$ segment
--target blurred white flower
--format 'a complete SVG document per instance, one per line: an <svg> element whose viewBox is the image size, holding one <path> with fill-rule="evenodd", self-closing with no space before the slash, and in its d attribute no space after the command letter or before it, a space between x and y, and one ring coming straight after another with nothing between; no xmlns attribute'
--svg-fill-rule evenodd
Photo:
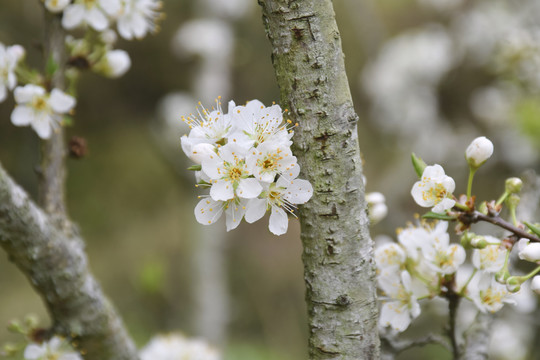
<svg viewBox="0 0 540 360"><path fill-rule="evenodd" d="M531 282L531 287L530 285L531 290L540 295L540 275L535 275L537 276L534 276Z"/></svg>
<svg viewBox="0 0 540 360"><path fill-rule="evenodd" d="M0 43L0 102L3 102L7 96L7 90L13 90L17 83L17 79L15 74L15 70L19 61L24 57L25 51L23 47L19 45L15 45L6 47L4 44Z"/></svg>
<svg viewBox="0 0 540 360"><path fill-rule="evenodd" d="M55 88L48 94L44 88L33 84L29 84L22 87L17 87L14 92L15 100L17 104L11 115L11 122L17 126L24 126L31 125L41 139L48 139L51 135L53 129L61 124L62 114L66 114L75 106L76 100L71 96L66 94L60 90Z"/></svg>
<svg viewBox="0 0 540 360"><path fill-rule="evenodd" d="M171 333L167 335L156 335L140 352L140 360L221 360L222 358L218 352L202 340L198 339L189 339L180 334Z"/></svg>
<svg viewBox="0 0 540 360"><path fill-rule="evenodd" d="M415 183L411 191L412 196L417 204L423 207L433 207L432 211L436 213L441 213L448 209L452 208L456 201L450 198L455 188L455 183L453 179L445 174L444 170L440 165L437 164L425 167L421 180Z"/></svg>
<svg viewBox="0 0 540 360"><path fill-rule="evenodd" d="M183 59L187 55L197 55L206 57L211 56L217 56L220 58L229 57L233 49L234 39L233 30L230 24L224 21L215 19L199 19L186 22L178 29L173 38L171 43L173 52L179 57Z"/></svg>
<svg viewBox="0 0 540 360"><path fill-rule="evenodd" d="M460 265L464 263L466 256L465 251L461 245L457 244L449 244L450 238L447 231L448 227L448 222L444 221L439 221L435 227L429 233L430 238L422 244L422 254L428 265L439 274L450 274L455 273Z"/></svg>
<svg viewBox="0 0 540 360"><path fill-rule="evenodd" d="M416 297L413 293L412 288L412 280L410 275L407 271L403 271L397 276L392 276L382 277L379 281L379 285L386 296L382 300L382 305L380 313L380 324L383 326L391 326L393 330L401 332L407 329L413 319L420 314L421 310Z"/></svg>
<svg viewBox="0 0 540 360"><path fill-rule="evenodd" d="M383 194L379 192L372 192L366 194L365 198L367 203L370 222L371 226L379 222L387 216L388 212L388 208L385 202L385 198Z"/></svg>
<svg viewBox="0 0 540 360"><path fill-rule="evenodd" d="M406 254L403 248L399 245L395 243L386 243L382 245L377 247L376 247L374 255L377 268L378 278L381 276L384 277L389 276L393 274L399 274L405 264L406 258Z"/></svg>
<svg viewBox="0 0 540 360"><path fill-rule="evenodd" d="M94 67L96 71L108 77L112 78L116 78L120 77L126 73L130 69L131 65L131 60L128 53L123 50L116 49L116 50L107 51L101 59Z"/></svg>
<svg viewBox="0 0 540 360"><path fill-rule="evenodd" d="M62 21L63 28L70 30L85 24L87 24L97 31L104 31L109 25L109 20L108 16L115 16L120 11L121 7L120 0L96 0L92 1L80 0L75 0L72 4L68 5L64 10Z"/></svg>
<svg viewBox="0 0 540 360"><path fill-rule="evenodd" d="M48 341L46 341L41 344L29 344L25 349L23 355L25 360L48 360L52 359L59 360L82 360L82 357L78 353L68 350L68 346L66 341L57 336L55 336Z"/></svg>
<svg viewBox="0 0 540 360"><path fill-rule="evenodd" d="M482 249L477 249L473 250L472 258L472 262L475 268L490 273L494 273L500 270L503 266L506 258L507 250L499 245L501 241L497 238L487 235L483 237L490 244L496 244L494 245L489 245Z"/></svg>
<svg viewBox="0 0 540 360"><path fill-rule="evenodd" d="M532 262L538 263L540 260L540 243L529 243L521 249L518 254L520 259Z"/></svg>
<svg viewBox="0 0 540 360"><path fill-rule="evenodd" d="M57 13L62 12L65 8L66 6L70 4L71 0L45 0L45 6L49 11L53 13Z"/></svg>
<svg viewBox="0 0 540 360"><path fill-rule="evenodd" d="M156 31L157 27L156 22L160 16L159 10L161 9L162 5L161 1L155 0L123 0L121 11L117 19L118 31L121 37L125 39L130 40L134 38L141 39L147 35L147 33Z"/></svg>
<svg viewBox="0 0 540 360"><path fill-rule="evenodd" d="M251 11L254 7L255 3L250 0L229 0L225 1L221 0L198 0L196 5L200 5L201 10L206 14L211 16L220 17L233 20L238 19L244 16Z"/></svg>

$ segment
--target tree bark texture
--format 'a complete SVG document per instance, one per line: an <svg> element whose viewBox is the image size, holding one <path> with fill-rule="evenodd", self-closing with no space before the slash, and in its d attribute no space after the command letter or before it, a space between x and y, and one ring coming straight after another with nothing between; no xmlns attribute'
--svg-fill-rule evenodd
<svg viewBox="0 0 540 360"><path fill-rule="evenodd" d="M459 353L455 358L459 360L488 360L490 336L492 332L493 314L485 314L479 311L472 325L464 332L464 344Z"/></svg>
<svg viewBox="0 0 540 360"><path fill-rule="evenodd" d="M103 294L101 288L88 269L88 261L84 251L84 242L73 230L70 234L60 225L56 224L38 207L29 199L27 194L17 185L12 180L0 165L0 246L6 251L10 258L28 278L32 285L44 300L53 320L53 332L69 337L86 360L138 360L137 350L124 328L121 320L110 303Z"/></svg>
<svg viewBox="0 0 540 360"><path fill-rule="evenodd" d="M295 129L294 149L304 177L313 184L314 192L312 199L302 207L299 215L302 227L303 257L310 331L309 354L311 359L340 359L345 360L378 359L380 355L377 322L376 288L373 255L373 245L369 235L360 153L357 134L358 117L354 110L345 69L340 37L331 0L258 0L263 9L263 20L273 49L272 58L280 89L282 105L290 110L289 116L300 125Z"/></svg>

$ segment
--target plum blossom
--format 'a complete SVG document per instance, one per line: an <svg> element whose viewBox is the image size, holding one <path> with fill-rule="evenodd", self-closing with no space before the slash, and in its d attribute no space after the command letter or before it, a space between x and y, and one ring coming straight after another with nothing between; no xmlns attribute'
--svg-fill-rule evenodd
<svg viewBox="0 0 540 360"><path fill-rule="evenodd" d="M111 78L116 78L120 77L126 73L130 69L131 65L131 60L128 53L124 50L114 49L106 52L104 56L101 59L94 67L95 70L104 75Z"/></svg>
<svg viewBox="0 0 540 360"><path fill-rule="evenodd" d="M445 174L444 170L440 165L436 164L435 165L426 167L422 175L421 180L415 183L411 191L412 196L417 204L423 207L433 207L432 211L436 213L441 213L448 209L452 208L456 201L450 198L455 188L455 183L453 179Z"/></svg>
<svg viewBox="0 0 540 360"><path fill-rule="evenodd" d="M258 147L252 149L248 155L246 161L249 170L254 176L258 180L269 183L273 182L276 176L276 174L289 179L293 177L293 173L292 168L296 166L298 168L296 158L292 153L288 146L281 146L269 142L265 142Z"/></svg>
<svg viewBox="0 0 540 360"><path fill-rule="evenodd" d="M306 180L299 179L289 180L284 177L280 177L276 182L265 186L265 188L258 198L250 200L245 218L248 223L252 223L263 217L267 210L271 211L269 222L269 230L276 235L281 235L287 232L288 226L288 219L287 212L292 214L297 205L306 203L311 197L313 193L313 189L310 183Z"/></svg>
<svg viewBox="0 0 540 360"><path fill-rule="evenodd" d="M519 252L518 255L520 259L532 262L538 263L540 260L540 243L532 243L527 239L521 239L518 243L518 248Z"/></svg>
<svg viewBox="0 0 540 360"><path fill-rule="evenodd" d="M157 28L155 23L160 16L159 11L162 8L161 1L153 0L123 0L123 5L117 20L118 30L121 37L127 40L130 40L134 38L141 39L149 32L154 32Z"/></svg>
<svg viewBox="0 0 540 360"><path fill-rule="evenodd" d="M221 355L214 349L202 340L198 339L189 339L180 334L171 333L173 334L158 335L151 339L149 343L140 351L140 356L141 360L176 360L180 359L185 360L221 360Z"/></svg>
<svg viewBox="0 0 540 360"><path fill-rule="evenodd" d="M202 198L196 206L194 211L196 219L201 225L210 225L216 222L222 215L225 211L226 219L226 225L227 231L235 229L240 223L246 212L247 199L236 198L224 201L218 200L219 201L214 200L209 196L203 196Z"/></svg>
<svg viewBox="0 0 540 360"><path fill-rule="evenodd" d="M468 292L474 303L480 311L484 313L489 312L493 313L498 311L503 307L505 303L515 304L515 300L511 297L511 293L507 289L506 285L501 284L497 282L492 274L482 272L473 278L468 287Z"/></svg>
<svg viewBox="0 0 540 360"><path fill-rule="evenodd" d="M447 232L448 222L441 221L429 232L430 240L424 243L422 247L422 253L429 266L433 268L437 272L443 274L450 274L455 273L460 265L464 263L466 256L465 251L461 245L455 244L449 244L450 238Z"/></svg>
<svg viewBox="0 0 540 360"><path fill-rule="evenodd" d="M121 4L120 0L76 0L64 9L62 20L62 25L65 29L70 30L78 27L82 25L87 24L95 30L98 31L103 31L109 27L109 18L118 14L121 9Z"/></svg>
<svg viewBox="0 0 540 360"><path fill-rule="evenodd" d="M370 222L372 225L377 223L384 219L388 213L388 208L385 202L385 198L383 194L379 192L372 192L366 194L365 198L367 203Z"/></svg>
<svg viewBox="0 0 540 360"><path fill-rule="evenodd" d="M495 237L489 236L484 236L485 240L490 244L483 249L474 249L472 256L472 262L475 268L485 271L485 272L494 273L500 270L504 266L507 250L499 246L501 241Z"/></svg>
<svg viewBox="0 0 540 360"><path fill-rule="evenodd" d="M59 337L55 336L48 341L44 342L40 345L36 344L30 344L25 348L23 356L27 360L47 360L51 359L60 360L82 360L82 358L79 354L68 349L67 342Z"/></svg>
<svg viewBox="0 0 540 360"><path fill-rule="evenodd" d="M379 285L387 297L382 299L383 304L381 308L380 317L380 322L382 326L389 326L396 331L401 332L407 329L413 319L420 314L421 310L416 297L413 293L412 288L412 280L410 275L407 271L403 271L397 276L382 277L379 281Z"/></svg>
<svg viewBox="0 0 540 360"><path fill-rule="evenodd" d="M407 256L403 248L399 245L395 243L386 243L376 248L374 253L378 276L381 277L385 277L393 274L397 274L401 271L405 264Z"/></svg>
<svg viewBox="0 0 540 360"><path fill-rule="evenodd" d="M32 84L28 84L23 87L17 87L14 92L15 99L17 104L11 115L11 120L14 125L19 126L24 126L31 125L41 139L47 139L51 136L53 129L61 124L62 119L62 115L67 113L75 107L76 99L56 88L52 90L50 94L42 87Z"/></svg>
<svg viewBox="0 0 540 360"><path fill-rule="evenodd" d="M15 45L6 47L4 44L0 43L0 102L2 102L6 99L8 90L13 90L17 83L17 78L15 74L15 70L18 63L24 56L25 52L24 48L19 45Z"/></svg>
<svg viewBox="0 0 540 360"><path fill-rule="evenodd" d="M493 144L490 140L483 136L477 138L473 140L469 146L467 147L465 155L468 162L474 169L479 167L490 158L493 153L494 148Z"/></svg>

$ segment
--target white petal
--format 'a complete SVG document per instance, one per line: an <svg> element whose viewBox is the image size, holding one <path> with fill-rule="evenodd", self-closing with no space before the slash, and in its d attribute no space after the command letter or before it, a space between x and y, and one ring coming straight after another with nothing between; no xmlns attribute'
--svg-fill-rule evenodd
<svg viewBox="0 0 540 360"><path fill-rule="evenodd" d="M35 114L32 108L31 108L27 106L22 105L15 107L11 114L11 121L14 125L19 126L24 126L28 125L34 120Z"/></svg>
<svg viewBox="0 0 540 360"><path fill-rule="evenodd" d="M122 6L120 1L118 0L100 0L99 3L100 7L109 15L112 16L116 16L122 10Z"/></svg>
<svg viewBox="0 0 540 360"><path fill-rule="evenodd" d="M43 87L31 84L27 84L26 86L20 87L15 88L14 95L15 101L19 104L28 102L32 100L34 96L41 96L45 95L46 91Z"/></svg>
<svg viewBox="0 0 540 360"><path fill-rule="evenodd" d="M233 230L240 224L241 220L244 215L246 211L246 207L244 201L239 204L235 204L234 202L231 202L226 210L226 225L227 231Z"/></svg>
<svg viewBox="0 0 540 360"><path fill-rule="evenodd" d="M2 84L0 84L0 102L2 102L6 99L7 95L7 87Z"/></svg>
<svg viewBox="0 0 540 360"><path fill-rule="evenodd" d="M426 178L430 178L435 181L441 178L446 175L445 174L444 170L441 165L436 164L431 166L426 166L422 175L422 179Z"/></svg>
<svg viewBox="0 0 540 360"><path fill-rule="evenodd" d="M249 178L245 179L241 179L238 186L237 191L238 196L243 198L250 199L257 197L261 192L263 188L257 179L253 178Z"/></svg>
<svg viewBox="0 0 540 360"><path fill-rule="evenodd" d="M49 139L52 133L52 128L51 124L53 120L52 120L50 116L46 114L39 114L39 115L35 117L31 124L32 128L35 130L39 137L43 139Z"/></svg>
<svg viewBox="0 0 540 360"><path fill-rule="evenodd" d="M85 11L84 5L78 4L73 4L68 6L64 10L62 21L62 26L66 29L70 30L80 25L84 19Z"/></svg>
<svg viewBox="0 0 540 360"><path fill-rule="evenodd" d="M79 354L71 352L72 353L66 353L60 356L61 357L57 360L82 360L81 356Z"/></svg>
<svg viewBox="0 0 540 360"><path fill-rule="evenodd" d="M273 234L277 235L281 235L287 232L288 224L288 218L286 212L280 208L273 206L271 210L271 213L269 221L269 229Z"/></svg>
<svg viewBox="0 0 540 360"><path fill-rule="evenodd" d="M407 329L411 322L410 315L405 306L396 301L397 302L390 302L383 304L381 309L380 322L385 326L390 325L395 331L401 332Z"/></svg>
<svg viewBox="0 0 540 360"><path fill-rule="evenodd" d="M131 27L134 34L135 38L139 39L143 38L146 34L148 29L147 25L146 20L142 15L138 13L134 13L132 16L131 21Z"/></svg>
<svg viewBox="0 0 540 360"><path fill-rule="evenodd" d="M259 199L257 198L249 200L245 216L245 220L249 223L253 223L263 217L267 210L267 199Z"/></svg>
<svg viewBox="0 0 540 360"><path fill-rule="evenodd" d="M223 203L219 202L207 197L199 201L195 208L194 213L197 221L201 224L205 225L209 225L214 223L220 218L223 211Z"/></svg>
<svg viewBox="0 0 540 360"><path fill-rule="evenodd" d="M202 143L194 145L190 151L188 156L191 160L200 165L202 160L211 156L217 157L215 150L216 148L214 145L206 143ZM186 137L182 137L182 144L189 142L183 140L188 138ZM184 149L184 145L183 146Z"/></svg>
<svg viewBox="0 0 540 360"><path fill-rule="evenodd" d="M118 19L118 24L117 28L119 33L124 39L129 40L133 39L133 35L131 29L130 24L127 18L123 17L122 17Z"/></svg>
<svg viewBox="0 0 540 360"><path fill-rule="evenodd" d="M49 349L55 351L62 345L63 341L60 337L56 336L53 336L48 342Z"/></svg>
<svg viewBox="0 0 540 360"><path fill-rule="evenodd" d="M202 160L201 163L202 169L210 178L215 179L219 179L223 176L225 169L223 161L217 154L208 154L207 157L205 153L201 155Z"/></svg>
<svg viewBox="0 0 540 360"><path fill-rule="evenodd" d="M24 354L24 358L28 360L40 359L42 357L46 355L46 350L43 346L39 346L34 344L29 344L25 349Z"/></svg>
<svg viewBox="0 0 540 360"><path fill-rule="evenodd" d="M70 2L70 0L46 0L45 2L45 6L50 12L54 13L58 13L64 10L64 9Z"/></svg>
<svg viewBox="0 0 540 360"><path fill-rule="evenodd" d="M289 201L294 204L303 204L307 202L311 197L313 193L313 189L311 184L306 180L299 179L295 179L288 187L285 194L285 199Z"/></svg>
<svg viewBox="0 0 540 360"><path fill-rule="evenodd" d="M107 28L109 23L107 17L103 14L104 13L95 7L94 6L91 10L86 13L86 20L89 24L91 26L96 30L98 31L102 31L106 29Z"/></svg>
<svg viewBox="0 0 540 360"><path fill-rule="evenodd" d="M117 78L123 75L130 69L131 65L131 60L128 53L123 50L113 50L108 52L106 56L107 64L107 71L106 75L113 78Z"/></svg>
<svg viewBox="0 0 540 360"><path fill-rule="evenodd" d="M228 181L222 180L217 180L212 186L210 190L210 195L213 199L217 201L219 200L224 201L228 200L233 199L234 195L234 191L232 183Z"/></svg>
<svg viewBox="0 0 540 360"><path fill-rule="evenodd" d="M17 84L17 79L14 73L13 72L9 72L8 74L7 81L7 86L11 91Z"/></svg>
<svg viewBox="0 0 540 360"><path fill-rule="evenodd" d="M63 114L69 111L75 106L76 102L75 98L67 94L60 90L56 88L52 90L51 95L49 99L49 103L51 107L56 113Z"/></svg>

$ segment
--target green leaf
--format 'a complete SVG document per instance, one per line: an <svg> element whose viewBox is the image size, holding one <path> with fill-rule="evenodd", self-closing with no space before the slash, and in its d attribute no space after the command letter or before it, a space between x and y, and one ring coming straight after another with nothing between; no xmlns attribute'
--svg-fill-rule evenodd
<svg viewBox="0 0 540 360"><path fill-rule="evenodd" d="M430 211L422 216L422 218L429 219L434 219L450 221L456 220L458 218L455 216L451 216L449 215L432 212Z"/></svg>
<svg viewBox="0 0 540 360"><path fill-rule="evenodd" d="M413 153L412 152L411 157L412 163L416 173L419 178L421 178L425 168L426 168L427 164L420 158L418 157Z"/></svg>
<svg viewBox="0 0 540 360"><path fill-rule="evenodd" d="M58 70L59 66L54 59L52 55L48 58L46 65L45 70L47 76L52 77L57 70Z"/></svg>
<svg viewBox="0 0 540 360"><path fill-rule="evenodd" d="M524 222L524 223L532 232L538 236L540 236L540 228L537 226L529 223L525 221Z"/></svg>
<svg viewBox="0 0 540 360"><path fill-rule="evenodd" d="M189 167L188 166L188 170L195 171L200 171L202 170L202 166L199 164L197 165L193 165Z"/></svg>

